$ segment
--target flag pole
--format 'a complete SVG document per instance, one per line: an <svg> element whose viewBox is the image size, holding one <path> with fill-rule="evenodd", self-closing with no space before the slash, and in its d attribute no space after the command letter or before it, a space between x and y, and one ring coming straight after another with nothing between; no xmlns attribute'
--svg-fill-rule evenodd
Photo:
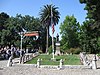
<svg viewBox="0 0 100 75"><path fill-rule="evenodd" d="M54 34L53 27L52 28L52 50L53 58L51 59L54 59ZM53 17L52 19L53 16L52 9L52 0L51 0L51 26L53 26Z"/></svg>

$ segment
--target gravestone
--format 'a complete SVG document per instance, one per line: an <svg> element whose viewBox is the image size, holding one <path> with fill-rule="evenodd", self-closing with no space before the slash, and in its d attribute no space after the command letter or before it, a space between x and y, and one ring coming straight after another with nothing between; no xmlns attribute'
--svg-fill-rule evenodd
<svg viewBox="0 0 100 75"><path fill-rule="evenodd" d="M60 55L61 54L60 51L60 46L59 35L57 33L56 40L56 48L55 55Z"/></svg>

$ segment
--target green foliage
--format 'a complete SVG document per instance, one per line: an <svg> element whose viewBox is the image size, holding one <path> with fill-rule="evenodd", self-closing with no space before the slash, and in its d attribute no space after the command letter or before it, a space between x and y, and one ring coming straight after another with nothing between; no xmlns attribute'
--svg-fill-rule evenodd
<svg viewBox="0 0 100 75"><path fill-rule="evenodd" d="M51 54L52 54L52 47L51 45L48 49L48 53Z"/></svg>
<svg viewBox="0 0 100 75"><path fill-rule="evenodd" d="M83 51L90 53L97 53L99 49L98 38L97 36L96 38L96 34L95 36L94 32L91 27L91 23L95 22L91 20L88 21L88 20L82 23L84 24L81 26L80 37L79 36L80 40L80 45L82 46L80 46ZM92 33L92 34L91 35L91 33Z"/></svg>
<svg viewBox="0 0 100 75"><path fill-rule="evenodd" d="M8 40L4 38L7 38L8 33L9 35L9 30L5 30L7 29L6 23L9 18L9 14L8 16L7 14L3 12L1 13L0 14L0 44L3 45L1 44L6 44L6 40ZM8 43L8 42L7 41L7 43Z"/></svg>
<svg viewBox="0 0 100 75"><path fill-rule="evenodd" d="M66 52L70 54L70 53L74 54L78 54L83 51L79 48L70 48L70 49Z"/></svg>
<svg viewBox="0 0 100 75"><path fill-rule="evenodd" d="M100 57L100 53L98 54L96 55Z"/></svg>
<svg viewBox="0 0 100 75"><path fill-rule="evenodd" d="M91 23L91 27L93 31L92 33L97 37L100 36L98 33L100 33L100 29L99 31L100 27L100 1L98 0L81 0L79 1L87 5L85 7L84 9L87 10L87 17L89 20L93 20L94 22L95 23Z"/></svg>
<svg viewBox="0 0 100 75"><path fill-rule="evenodd" d="M60 45L60 50L62 53L66 53L68 49L68 44L67 43L65 44L61 46Z"/></svg>
<svg viewBox="0 0 100 75"><path fill-rule="evenodd" d="M6 29L6 25L5 24L7 20L9 17L9 15L5 14L7 13L1 12L0 15L0 32L4 29Z"/></svg>
<svg viewBox="0 0 100 75"><path fill-rule="evenodd" d="M61 32L60 32L62 36L61 45L61 50L65 52L66 50L71 48L75 48L79 47L79 36L78 38L80 24L79 24L74 16L66 16L66 17L63 23L61 23L60 28Z"/></svg>
<svg viewBox="0 0 100 75"><path fill-rule="evenodd" d="M24 31L29 32L35 31L39 31L39 36L37 40L36 36L30 37L24 37L23 42L23 48L25 48L28 46L26 45L31 45L31 48L37 48L38 50L39 46L43 51L45 51L45 47L46 41L45 43L46 37L46 31L45 27L42 26L40 22L40 19L39 18L35 18L32 16L27 15L23 16L20 14L20 15L18 14L14 17L8 17L10 16L5 13L0 13L0 29L1 27L0 32L0 45L5 46L13 44L18 47L20 47L20 37L19 33Z"/></svg>
<svg viewBox="0 0 100 75"><path fill-rule="evenodd" d="M53 50L52 51L52 46L53 45L49 46L48 51L49 54L52 54ZM54 45L54 51L55 53L56 48Z"/></svg>
<svg viewBox="0 0 100 75"><path fill-rule="evenodd" d="M89 25L90 22L88 21L84 22L83 23L83 24L80 29L81 29L80 34L80 38L79 36L80 40L80 45L82 46L79 46L83 49L82 50L87 52L92 49L91 48L90 45L91 47L90 42L90 41L92 38L90 34L91 30L90 26Z"/></svg>
<svg viewBox="0 0 100 75"><path fill-rule="evenodd" d="M87 10L87 17L85 18L88 18L88 22L83 23L83 27L84 26L86 31L84 31L82 35L84 35L84 41L83 39L84 43L83 41L84 44L83 45L85 49L85 51L92 53L95 53L100 52L99 48L100 48L98 41L99 41L98 38L100 37L99 32L100 34L100 1L98 0L80 0L80 3L84 3L85 4L85 8L83 9Z"/></svg>
<svg viewBox="0 0 100 75"><path fill-rule="evenodd" d="M60 16L59 17L60 14L57 9L59 8L54 5L47 5L49 4L45 5L44 6L41 10L40 13L41 22L46 25L47 23L47 26L51 26L51 10L52 12L52 16L53 14L52 18L54 25L58 24ZM52 7L52 11L51 9Z"/></svg>

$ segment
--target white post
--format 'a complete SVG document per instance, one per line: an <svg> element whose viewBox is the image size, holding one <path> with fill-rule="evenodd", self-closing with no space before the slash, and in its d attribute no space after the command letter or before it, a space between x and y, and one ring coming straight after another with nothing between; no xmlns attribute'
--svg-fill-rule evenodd
<svg viewBox="0 0 100 75"><path fill-rule="evenodd" d="M96 61L96 55L93 56L92 65L92 69L96 70L97 68L97 64L96 63L97 59Z"/></svg>
<svg viewBox="0 0 100 75"><path fill-rule="evenodd" d="M61 58L59 68L62 69L63 61Z"/></svg>
<svg viewBox="0 0 100 75"><path fill-rule="evenodd" d="M40 68L40 59L38 59L37 62L37 68Z"/></svg>
<svg viewBox="0 0 100 75"><path fill-rule="evenodd" d="M8 67L12 66L13 62L12 61L12 56L11 56L8 61L7 66Z"/></svg>

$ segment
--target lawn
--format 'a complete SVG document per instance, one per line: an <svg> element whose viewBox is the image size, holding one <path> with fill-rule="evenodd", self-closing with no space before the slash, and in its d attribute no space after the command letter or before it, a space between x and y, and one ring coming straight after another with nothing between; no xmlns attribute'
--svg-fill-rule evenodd
<svg viewBox="0 0 100 75"><path fill-rule="evenodd" d="M80 60L78 56L79 55L65 55L59 56L55 56L56 60L57 61L51 60L52 56L53 55L40 55L27 62L25 63L30 64L36 64L37 63L37 59L40 58L41 60L41 64L44 65L59 65L60 59L63 59L64 63L63 61L64 65L80 65Z"/></svg>

